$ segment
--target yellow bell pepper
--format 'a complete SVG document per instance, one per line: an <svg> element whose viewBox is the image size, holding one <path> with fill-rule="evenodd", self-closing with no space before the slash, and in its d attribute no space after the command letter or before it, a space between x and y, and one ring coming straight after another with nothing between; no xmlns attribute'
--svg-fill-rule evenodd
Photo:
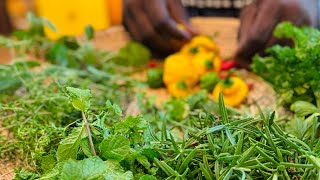
<svg viewBox="0 0 320 180"><path fill-rule="evenodd" d="M177 83L181 81L184 81L188 87L192 87L198 83L199 79L199 75L196 73L194 71L191 60L187 57L183 55L178 53L179 54L175 54L168 56L165 60L164 65L163 80L166 86Z"/></svg>
<svg viewBox="0 0 320 180"><path fill-rule="evenodd" d="M219 93L221 92L224 97L224 101L226 105L233 106L239 106L243 101L246 97L249 91L248 88L247 84L240 78L238 77L227 77L226 79L217 84L213 91L213 96L214 100L218 101L219 97Z"/></svg>
<svg viewBox="0 0 320 180"><path fill-rule="evenodd" d="M208 72L219 72L221 65L221 59L213 53L200 53L196 55L191 59L194 68L197 73L201 76L207 73Z"/></svg>
<svg viewBox="0 0 320 180"><path fill-rule="evenodd" d="M183 98L191 94L192 92L192 91L187 85L184 81L182 81L175 83L171 84L166 88L168 88L168 92L174 97L179 98Z"/></svg>
<svg viewBox="0 0 320 180"><path fill-rule="evenodd" d="M208 37L206 36L201 35L195 37L187 44L181 49L181 53L185 55L193 57L195 55L205 52L211 52L217 55L219 55L219 50L215 43Z"/></svg>

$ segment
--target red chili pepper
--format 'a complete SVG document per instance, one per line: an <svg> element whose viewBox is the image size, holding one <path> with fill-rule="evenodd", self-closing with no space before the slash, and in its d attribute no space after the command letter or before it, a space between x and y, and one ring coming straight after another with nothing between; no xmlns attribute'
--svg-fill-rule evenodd
<svg viewBox="0 0 320 180"><path fill-rule="evenodd" d="M233 60L222 60L221 69L222 70L229 70L235 67L236 67L236 62Z"/></svg>
<svg viewBox="0 0 320 180"><path fill-rule="evenodd" d="M153 68L157 67L157 63L155 59L154 61L153 59L149 61L148 66L149 68Z"/></svg>

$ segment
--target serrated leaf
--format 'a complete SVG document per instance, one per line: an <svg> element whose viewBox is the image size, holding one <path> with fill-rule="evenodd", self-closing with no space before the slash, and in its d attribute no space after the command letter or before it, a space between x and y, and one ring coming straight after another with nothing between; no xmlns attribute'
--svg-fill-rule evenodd
<svg viewBox="0 0 320 180"><path fill-rule="evenodd" d="M102 141L99 147L102 154L102 157L106 159L114 159L120 162L121 161L129 154L130 148L130 144L129 140L125 137L121 135L113 135L108 137Z"/></svg>
<svg viewBox="0 0 320 180"><path fill-rule="evenodd" d="M107 164L98 157L90 157L90 158L83 160L79 161L71 160L71 159L66 162L63 166L63 168L60 177L61 180L72 180L70 179L79 180L91 180L101 178L106 171L108 167Z"/></svg>
<svg viewBox="0 0 320 180"><path fill-rule="evenodd" d="M107 167L107 169L103 176L105 180L129 180L134 179L133 175L131 171L124 172L124 171L118 162L114 160L109 160L105 162Z"/></svg>
<svg viewBox="0 0 320 180"><path fill-rule="evenodd" d="M115 124L114 128L116 133L127 133L131 130L132 130L136 131L145 129L147 126L143 118L138 116L138 117L131 116L127 116L124 121L118 122L120 123Z"/></svg>
<svg viewBox="0 0 320 180"><path fill-rule="evenodd" d="M81 142L80 146L84 154L88 157L89 157L93 156L92 151L90 147L90 144L88 138L85 138L81 140Z"/></svg>
<svg viewBox="0 0 320 180"><path fill-rule="evenodd" d="M116 104L112 104L111 101L108 100L106 103L106 107L105 105L106 111L107 111L109 115L114 116L117 118L121 116L122 114L122 109Z"/></svg>
<svg viewBox="0 0 320 180"><path fill-rule="evenodd" d="M62 170L64 163L65 162L59 162L61 163L57 163L51 171L41 176L42 177L38 179L40 180L56 180L60 174L60 173Z"/></svg>
<svg viewBox="0 0 320 180"><path fill-rule="evenodd" d="M82 127L74 128L71 133L66 138L61 141L57 151L57 159L59 162L70 159L76 159L77 155L80 145L82 139L87 136L85 129L83 125Z"/></svg>
<svg viewBox="0 0 320 180"><path fill-rule="evenodd" d="M90 107L90 100L92 97L90 90L86 89L85 90L77 88L70 87L66 87L67 93L71 101L74 108L80 111L85 111L89 109Z"/></svg>

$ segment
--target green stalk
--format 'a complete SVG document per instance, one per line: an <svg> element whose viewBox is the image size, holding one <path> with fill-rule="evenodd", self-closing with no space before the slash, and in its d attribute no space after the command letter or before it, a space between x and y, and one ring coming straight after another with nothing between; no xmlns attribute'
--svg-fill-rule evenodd
<svg viewBox="0 0 320 180"><path fill-rule="evenodd" d="M92 139L91 133L88 121L83 110L82 112L81 110L83 119L85 121L86 129L87 129L88 137L90 145L91 150L93 155L96 156L96 153Z"/></svg>

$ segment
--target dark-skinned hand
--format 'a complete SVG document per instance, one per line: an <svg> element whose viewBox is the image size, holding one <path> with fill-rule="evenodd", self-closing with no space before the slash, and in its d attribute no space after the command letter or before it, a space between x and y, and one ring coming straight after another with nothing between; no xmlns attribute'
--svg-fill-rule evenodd
<svg viewBox="0 0 320 180"><path fill-rule="evenodd" d="M184 43L192 38L192 35L196 34L195 30L191 27L188 21L187 15L183 6L182 5L180 0L124 0L123 22L127 30L130 34L133 39L137 41L141 42L149 47L153 50L160 53L171 53L178 50ZM179 28L179 24L184 26L184 28Z"/></svg>
<svg viewBox="0 0 320 180"><path fill-rule="evenodd" d="M11 33L12 29L13 29L10 21L9 16L6 9L6 0L0 0L0 34L4 34L6 35L10 33Z"/></svg>
<svg viewBox="0 0 320 180"><path fill-rule="evenodd" d="M242 10L240 17L240 21L241 21L239 30L238 39L239 44L235 56L237 63L240 67L248 68L251 62L251 59L255 53L262 53L264 49L274 44L278 44L285 43L273 37L273 31L277 24L283 21L289 21L298 26L306 25L311 26L316 26L317 20L317 0L256 0Z"/></svg>

